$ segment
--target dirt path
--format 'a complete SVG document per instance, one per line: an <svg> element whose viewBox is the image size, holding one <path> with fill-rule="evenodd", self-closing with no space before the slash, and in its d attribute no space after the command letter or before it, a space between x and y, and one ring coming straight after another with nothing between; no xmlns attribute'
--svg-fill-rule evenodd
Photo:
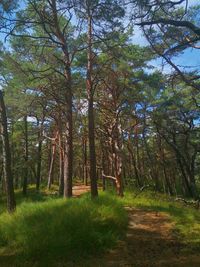
<svg viewBox="0 0 200 267"><path fill-rule="evenodd" d="M126 239L119 242L116 248L105 255L104 259L99 262L96 262L95 266L132 267L200 267L200 255L189 255L185 254L183 245L174 237L172 232L173 224L166 214L126 207L129 215L129 224Z"/></svg>
<svg viewBox="0 0 200 267"><path fill-rule="evenodd" d="M125 207L128 213L129 219L129 223L125 240L118 242L116 248L109 252L101 258L97 259L91 259L88 263L81 265L84 267L94 266L99 267L200 267L200 255L194 252L189 254L184 250L184 246L173 233L174 224L171 221L169 216L164 213L156 212L133 208ZM75 197L79 197L84 193L90 191L90 186L73 186L73 193Z"/></svg>
<svg viewBox="0 0 200 267"><path fill-rule="evenodd" d="M90 186L82 185L77 185L73 186L73 197L79 197L83 194L90 191Z"/></svg>
<svg viewBox="0 0 200 267"><path fill-rule="evenodd" d="M115 248L104 255L94 259L94 258L85 261L80 265L69 264L65 265L59 265L57 266L78 267L200 267L200 257L199 253L187 253L183 244L179 241L173 233L174 226L167 214L129 207L125 207L128 213L129 221L126 237L123 241L119 241ZM84 193L90 191L90 187L83 185L77 185L73 187L73 197L79 197ZM13 266L13 257L1 256L0 263L0 267L9 266L9 267ZM6 262L5 266L1 261Z"/></svg>

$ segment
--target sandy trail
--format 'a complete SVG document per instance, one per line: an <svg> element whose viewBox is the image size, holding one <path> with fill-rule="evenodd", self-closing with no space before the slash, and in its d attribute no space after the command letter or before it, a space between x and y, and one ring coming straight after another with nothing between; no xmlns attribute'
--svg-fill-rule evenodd
<svg viewBox="0 0 200 267"><path fill-rule="evenodd" d="M125 207L129 215L129 224L125 240L119 242L116 248L105 255L104 259L95 265L98 266L129 267L200 267L200 255L191 254L189 255L184 254L184 245L177 240L173 234L173 224L167 214L127 207Z"/></svg>
<svg viewBox="0 0 200 267"><path fill-rule="evenodd" d="M83 194L90 191L90 186L82 185L77 185L73 186L73 197L79 197Z"/></svg>
<svg viewBox="0 0 200 267"><path fill-rule="evenodd" d="M80 266L87 267L93 266L98 267L200 267L200 254L196 252L188 254L187 250L184 250L184 246L173 233L174 225L169 216L165 213L150 211L142 209L129 207L123 207L128 211L129 221L126 237L123 241L119 241L116 247L112 250L105 254L102 258L92 259ZM90 191L90 186L75 186L73 190L74 197L79 196L84 193Z"/></svg>
<svg viewBox="0 0 200 267"><path fill-rule="evenodd" d="M65 263L57 266L68 267L142 267L200 267L200 252L187 253L184 246L173 233L174 225L167 214L158 212L150 211L142 209L129 207L123 207L127 210L129 218L129 223L125 239L123 241L119 241L115 248L104 255L99 256L99 258L91 258L85 261L80 265L72 263ZM80 185L73 186L73 197L79 197L83 194L90 191L90 186ZM7 255L0 257L0 267L13 267L13 258ZM6 264L4 265L4 260Z"/></svg>

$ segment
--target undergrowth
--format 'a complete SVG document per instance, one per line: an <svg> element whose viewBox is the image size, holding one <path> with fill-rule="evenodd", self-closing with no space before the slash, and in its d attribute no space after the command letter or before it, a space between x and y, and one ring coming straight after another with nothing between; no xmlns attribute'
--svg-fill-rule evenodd
<svg viewBox="0 0 200 267"><path fill-rule="evenodd" d="M125 192L125 198L118 198L111 192L103 193L101 192L99 198L91 201L90 194L86 194L80 198L67 200L60 199L53 191L49 194L43 190L41 193L36 193L33 189L29 189L28 196L24 198L20 192L16 192L17 206L17 210L14 215L9 215L4 211L0 216L0 267L21 267L33 266L37 267L78 266L83 261L89 257L95 257L108 249L113 247L116 242L125 235L128 221L127 214L122 206L132 206L148 210L152 210L169 214L171 219L174 223L174 233L179 240L185 245L186 252L195 251L199 252L200 246L200 211L176 202L173 197L149 191L140 193L136 191ZM0 208L5 207L5 200L0 200ZM70 261L72 265L65 264Z"/></svg>
<svg viewBox="0 0 200 267"><path fill-rule="evenodd" d="M64 199L49 198L45 200L39 197L39 201L33 202L22 202L18 207L16 212L12 215L7 214L6 212L0 215L0 248L9 251L15 251L16 264L20 262L19 266L30 266L30 260L34 261L37 266L56 266L56 261L70 261L72 258L78 261L89 256L96 255L113 246L118 239L122 237L126 230L128 218L121 203L114 196L103 193L101 193L99 198L95 200L91 200L90 195L86 195L78 199L62 200Z"/></svg>

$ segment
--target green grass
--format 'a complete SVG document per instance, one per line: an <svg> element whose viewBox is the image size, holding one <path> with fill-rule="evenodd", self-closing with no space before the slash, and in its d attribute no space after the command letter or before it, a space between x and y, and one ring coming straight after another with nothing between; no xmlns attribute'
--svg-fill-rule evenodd
<svg viewBox="0 0 200 267"><path fill-rule="evenodd" d="M32 266L36 267L79 266L87 266L78 264L88 260L88 257L98 257L102 253L115 245L117 240L121 239L125 234L128 222L127 213L122 206L130 206L167 213L175 224L174 233L177 238L184 244L184 248L187 252L200 250L200 211L176 202L174 198L161 194L149 191L143 192L138 195L136 191L132 192L126 192L124 198L118 198L112 192L100 193L100 197L92 201L89 193L77 199L64 200L53 194L48 194L44 190L40 193L36 193L33 188L30 188L27 197L23 197L20 191L16 192L17 206L16 214L10 215L5 212L5 198L0 199L0 208L2 213L0 215L0 267L27 267Z"/></svg>
<svg viewBox="0 0 200 267"><path fill-rule="evenodd" d="M173 222L175 222L174 234L176 234L176 237L180 239L187 247L187 249L192 249L192 250L196 249L200 252L200 211L192 207L187 206L181 203L175 202L175 198L165 195L149 191L147 192L143 192L136 196L137 192L126 192L124 199L121 200L123 205L138 207L144 209L158 211L167 213L170 217Z"/></svg>
<svg viewBox="0 0 200 267"><path fill-rule="evenodd" d="M14 215L10 215L5 212L0 215L0 261L3 267L2 260L6 258L5 255L10 253L15 256L12 265L4 265L8 266L57 266L58 262L66 262L72 259L78 262L83 259L93 255L98 255L115 244L117 240L123 236L126 230L128 220L127 215L121 203L114 196L103 193L101 193L99 198L93 201L90 199L90 195L86 195L79 199L66 200L47 197L33 194L24 200L28 202L23 202L20 194L17 199L22 201L18 206L17 210Z"/></svg>
<svg viewBox="0 0 200 267"><path fill-rule="evenodd" d="M46 187L44 190L43 188L41 192L36 192L35 187L36 186L29 186L27 196L25 196L22 194L22 190L15 190L15 196L17 204L17 206L21 206L20 205L25 202L27 203L38 202L43 202L53 198L58 198L58 195L54 194L54 193L56 190L53 186L52 191L46 191ZM0 195L0 215L4 212L6 211L6 199L5 195Z"/></svg>

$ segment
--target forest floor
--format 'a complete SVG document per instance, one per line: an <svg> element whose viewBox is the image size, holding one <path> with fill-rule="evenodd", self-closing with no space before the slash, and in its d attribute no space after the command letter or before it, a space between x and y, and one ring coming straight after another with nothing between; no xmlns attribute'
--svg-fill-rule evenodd
<svg viewBox="0 0 200 267"><path fill-rule="evenodd" d="M74 186L73 187L73 197L79 197L83 194L89 192L90 192L90 186L82 185L76 185Z"/></svg>
<svg viewBox="0 0 200 267"><path fill-rule="evenodd" d="M128 213L129 223L125 239L119 241L116 247L108 252L102 258L91 259L85 263L83 263L79 266L84 267L94 266L101 267L170 267L200 267L200 252L195 250L188 249L187 245L182 242L175 229L175 223L167 213L129 206L123 206ZM74 190L75 195L79 196L84 193L89 191L89 187L81 186L76 186ZM71 266L75 267L77 266L73 265Z"/></svg>
<svg viewBox="0 0 200 267"><path fill-rule="evenodd" d="M170 219L168 215L163 213L128 207L124 207L127 209L129 216L129 223L126 237L123 241L119 241L117 246L109 252L101 259L94 260L89 264L83 266L119 267L191 267L200 267L200 253L197 254L195 251L188 253L184 244L178 240L175 234L173 234L174 224Z"/></svg>
<svg viewBox="0 0 200 267"><path fill-rule="evenodd" d="M175 203L173 199L168 199L166 195L155 194L155 192L146 192L138 195L133 192L126 193L125 198L120 201L128 215L128 225L126 235L118 241L116 245L106 252L97 254L86 258L84 257L77 261L65 263L63 261L55 265L55 267L118 267L200 267L200 212L190 207ZM73 196L83 201L81 196L90 191L90 186L76 185L73 189ZM10 259L6 259L7 264L2 265L0 261L0 267L12 267L17 266L21 267L23 265L13 265L13 260L9 265ZM101 202L110 208L114 206L114 202ZM32 266L30 261L29 267L36 266L48 267L51 265L45 265L37 264ZM110 211L105 208L105 218L109 218ZM0 254L0 259L2 262L3 258ZM115 197L113 201L119 201ZM99 209L98 204L95 209ZM109 227L104 229L109 231ZM85 208L84 202L82 208ZM81 206L76 208L80 210Z"/></svg>

